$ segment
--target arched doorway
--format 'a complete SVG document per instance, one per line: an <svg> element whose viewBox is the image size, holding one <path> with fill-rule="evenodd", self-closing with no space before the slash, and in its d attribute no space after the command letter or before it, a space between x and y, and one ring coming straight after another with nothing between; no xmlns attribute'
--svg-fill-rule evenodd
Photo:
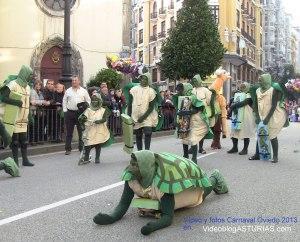
<svg viewBox="0 0 300 242"><path fill-rule="evenodd" d="M43 83L45 79L52 79L56 82L58 82L61 76L62 72L62 66L63 60L62 49L58 46L54 46L47 51L42 58L41 63L41 68L40 72L41 80Z"/></svg>

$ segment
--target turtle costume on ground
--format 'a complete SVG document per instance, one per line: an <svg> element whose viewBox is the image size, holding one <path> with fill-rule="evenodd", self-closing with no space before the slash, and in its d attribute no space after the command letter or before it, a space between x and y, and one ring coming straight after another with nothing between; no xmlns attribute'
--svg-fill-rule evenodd
<svg viewBox="0 0 300 242"><path fill-rule="evenodd" d="M178 84L176 88L178 93L173 96L173 102L177 108L179 100L181 96L188 97L191 101L191 108L189 111L181 110L177 109L177 114L179 117L188 115L190 118L189 132L187 137L182 138L184 158L189 158L189 153L192 153L192 160L197 164L197 146L200 141L205 138L211 138L213 135L211 130L209 126L209 121L205 111L205 105L203 101L199 100L196 96L192 94L193 86L189 83L182 83ZM189 145L191 145L191 149L189 151Z"/></svg>
<svg viewBox="0 0 300 242"><path fill-rule="evenodd" d="M158 117L157 106L157 94L155 90L150 86L151 82L151 78L150 73L145 73L139 76L140 84L131 88L129 92L130 93L129 97L128 108L128 115L131 116L134 122L134 130L136 137L136 142L138 151L143 149L143 133L145 136L144 144L144 149L149 150L150 148L152 132L152 129L156 127L159 121Z"/></svg>
<svg viewBox="0 0 300 242"><path fill-rule="evenodd" d="M200 100L204 103L205 107L205 111L210 121L210 127L211 125L213 117L214 119L215 113L214 100L216 99L212 98L212 96L213 92L207 88L203 86L202 81L202 80L199 74L197 74L192 78L191 83L193 87L192 94L196 96L198 100ZM199 143L199 148L198 146L199 153L204 154L207 152L203 149L204 137Z"/></svg>
<svg viewBox="0 0 300 242"><path fill-rule="evenodd" d="M218 170L215 170L210 177L197 165L192 162L192 161L171 153L154 153L150 151L144 150L135 152L132 154L130 163L123 173L122 179L125 183L123 193L120 202L111 214L105 214L99 213L93 219L96 224L103 225L111 224L121 219L127 211L130 205L135 203L134 195L143 198L149 199L149 201L158 201L158 209L161 212L160 217L157 221L147 223L141 230L142 235L148 235L153 232L171 225L174 217L174 210L185 207L193 207L201 204L207 195L213 190L218 194L223 194L228 192L227 186L223 177Z"/></svg>
<svg viewBox="0 0 300 242"><path fill-rule="evenodd" d="M9 82L5 82L5 85L1 87L0 92L2 99L2 103L9 104L14 106L18 106L18 114L15 120L15 124L12 130L12 141L11 146L13 158L17 165L19 165L18 158L18 149L20 145L20 147L23 161L22 162L23 166L31 166L35 165L28 160L27 151L27 147L28 143L27 138L27 130L29 118L30 94L30 84L33 78L33 72L31 68L27 66L23 65L18 75L15 80L9 80ZM17 96L21 97L20 100L15 100L13 96Z"/></svg>
<svg viewBox="0 0 300 242"><path fill-rule="evenodd" d="M90 107L85 110L84 113L79 116L79 122L83 129L83 136L84 148L83 155L80 159L78 164L80 165L90 163L90 150L94 147L96 152L95 159L96 164L100 163L100 159L101 147L105 147L110 145L114 142L113 137L110 131L107 126L107 121L111 113L107 106L106 108L102 107L103 104L101 96L99 93L94 93L91 98L91 103Z"/></svg>
<svg viewBox="0 0 300 242"><path fill-rule="evenodd" d="M20 176L18 167L15 162L12 158L9 157L3 160L0 160L0 170L3 170L8 174L14 177L16 177ZM4 124L3 124L0 119L0 136L3 142L4 146L4 148L8 146L10 144L11 140L11 138L9 134L5 128Z"/></svg>
<svg viewBox="0 0 300 242"><path fill-rule="evenodd" d="M213 140L211 147L214 149L221 149L220 139L221 137L221 131L223 134L223 138L227 137L228 133L227 126L227 117L226 100L224 96L223 95L223 88L224 82L230 79L231 78L229 73L225 70L221 68L220 68L214 73L217 77L210 87L208 88L212 90L216 93L216 100L219 106L221 113L221 114L216 117L215 123L213 127L213 131L214 135Z"/></svg>
<svg viewBox="0 0 300 242"><path fill-rule="evenodd" d="M244 139L244 146L241 152L239 152L240 155L246 155L248 152L248 147L250 142L250 138L253 138L255 135L255 131L256 127L255 122L254 112L252 108L253 101L250 92L250 83L245 82L240 85L241 92L237 92L234 96L233 102L231 104L229 113L232 113L231 120L231 137L233 145L232 149L229 150L228 153L237 153L238 151L238 139Z"/></svg>
<svg viewBox="0 0 300 242"><path fill-rule="evenodd" d="M278 83L272 83L272 78L270 74L262 74L259 79L259 87L256 91L256 95L254 97L254 103L253 107L255 112L256 122L260 128L264 126L268 133L268 139L270 140L273 152L273 157L272 162L277 164L278 160L278 152L279 146L277 137L282 128L288 126L288 116L286 111L284 107L284 102L285 98L283 89L281 87ZM260 160L260 149L257 141L256 147L256 154L248 159L252 160Z"/></svg>

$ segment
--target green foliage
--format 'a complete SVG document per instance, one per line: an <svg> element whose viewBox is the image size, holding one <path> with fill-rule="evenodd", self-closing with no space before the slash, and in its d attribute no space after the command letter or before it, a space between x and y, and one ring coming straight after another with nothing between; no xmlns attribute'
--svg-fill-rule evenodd
<svg viewBox="0 0 300 242"><path fill-rule="evenodd" d="M122 80L122 75L111 69L107 68L102 68L96 75L96 76L91 78L87 84L87 87L91 87L93 86L100 87L100 85L102 82L106 82L108 86L109 89L118 89L120 88L120 84Z"/></svg>
<svg viewBox="0 0 300 242"><path fill-rule="evenodd" d="M169 36L163 44L161 49L162 57L160 64L159 64L165 76L171 79L187 78L191 79L194 75L199 73L203 79L208 75L212 74L221 64L225 51L219 35L217 26L214 21L213 16L206 0L185 0L182 9L179 10L178 17L175 28L170 31Z"/></svg>

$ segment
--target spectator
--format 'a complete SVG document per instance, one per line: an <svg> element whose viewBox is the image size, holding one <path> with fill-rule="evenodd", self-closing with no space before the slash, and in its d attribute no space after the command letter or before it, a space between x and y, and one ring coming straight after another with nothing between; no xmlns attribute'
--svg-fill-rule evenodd
<svg viewBox="0 0 300 242"><path fill-rule="evenodd" d="M162 103L162 110L164 118L164 125L165 129L170 129L174 128L174 117L175 107L172 101L171 93L170 91L166 91Z"/></svg>
<svg viewBox="0 0 300 242"><path fill-rule="evenodd" d="M30 143L36 142L45 140L44 139L44 134L46 122L45 116L44 107L50 105L50 102L45 100L43 95L42 88L42 82L40 81L35 81L33 88L31 91L30 96L30 104L31 104L30 108L33 116L34 122L30 125L29 140Z"/></svg>
<svg viewBox="0 0 300 242"><path fill-rule="evenodd" d="M113 108L111 106L111 100L108 89L107 85L104 81L102 84L101 82L100 88L100 92L103 102L103 106L106 107L111 108L109 109Z"/></svg>
<svg viewBox="0 0 300 242"><path fill-rule="evenodd" d="M126 104L125 96L122 94L122 90L120 89L118 90L116 90L115 95L115 99L118 105L118 108L122 114L123 113L125 112Z"/></svg>
<svg viewBox="0 0 300 242"><path fill-rule="evenodd" d="M80 125L78 121L79 114L78 109L78 104L85 102L89 103L90 105L91 100L87 90L86 90L80 86L80 81L78 77L74 76L72 79L72 86L66 90L65 94L63 98L63 110L65 114L64 117L65 117L66 133L65 154L68 155L70 154L72 149L71 146L72 138L75 125L76 125L78 133L79 139L79 151L81 152L83 148L82 134L82 130Z"/></svg>
<svg viewBox="0 0 300 242"><path fill-rule="evenodd" d="M91 98L94 94L99 93L100 93L100 88L95 86L91 87L89 87L88 90L89 95Z"/></svg>
<svg viewBox="0 0 300 242"><path fill-rule="evenodd" d="M64 122L63 111L62 107L63 99L65 92L65 87L63 84L59 83L56 84L55 98L57 114L56 117L56 130L55 128L56 134L55 133L56 142L58 143L62 141L62 137L61 135L64 131Z"/></svg>

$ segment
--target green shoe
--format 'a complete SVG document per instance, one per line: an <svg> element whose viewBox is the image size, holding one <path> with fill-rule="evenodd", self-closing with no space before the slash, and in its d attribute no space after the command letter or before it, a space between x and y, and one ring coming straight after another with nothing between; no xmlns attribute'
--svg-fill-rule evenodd
<svg viewBox="0 0 300 242"><path fill-rule="evenodd" d="M214 178L216 181L216 183L213 189L213 191L217 194L223 194L228 193L228 187L226 183L224 178L219 171L219 170L215 169L217 170L214 170L210 177Z"/></svg>
<svg viewBox="0 0 300 242"><path fill-rule="evenodd" d="M4 164L4 171L10 175L14 177L19 177L20 175L18 167L15 162L12 158L9 157L2 161L2 164Z"/></svg>

